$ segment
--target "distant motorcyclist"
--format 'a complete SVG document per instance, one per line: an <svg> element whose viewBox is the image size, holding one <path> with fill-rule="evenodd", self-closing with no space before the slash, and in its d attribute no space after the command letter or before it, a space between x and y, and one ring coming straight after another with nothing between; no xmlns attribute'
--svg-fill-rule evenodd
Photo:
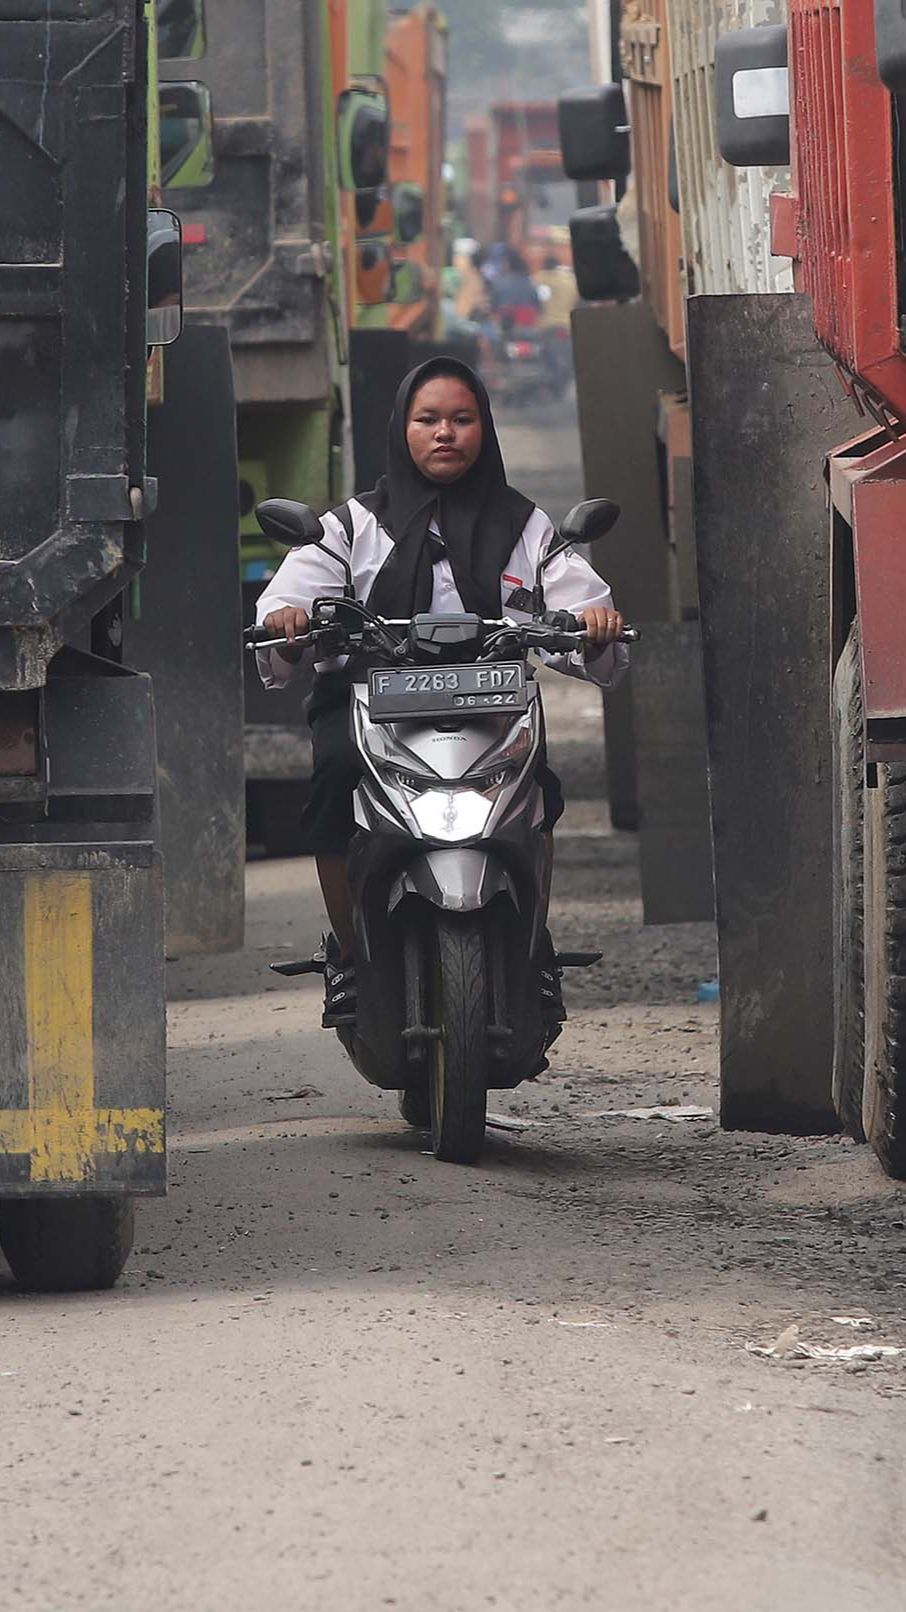
<svg viewBox="0 0 906 1612"><path fill-rule="evenodd" d="M455 359L439 356L413 370L400 385L389 427L387 471L372 492L359 495L322 519L326 544L351 563L357 597L379 615L399 619L423 610L438 614L472 611L488 618L530 619L535 568L556 535L549 517L508 484L487 391L472 369ZM354 831L353 794L362 766L349 732L351 669L343 662L320 663L309 712L314 760L310 794L302 819L302 848L316 856L320 883L339 950L339 962L326 972L325 1028L347 1021L355 1002L351 905L345 857ZM551 656L550 663L566 673L612 688L628 665L628 652L617 640L624 624L607 585L578 553L568 552L553 560L544 577L548 607L572 611L585 622L586 653ZM344 577L340 565L317 547L291 549L258 601L257 623L291 641L285 648L258 651L259 670L267 687L283 687L292 676L304 650L292 642L307 632L314 597L341 594ZM538 770L545 801L545 829L552 830L564 807L559 783L543 757Z"/></svg>
<svg viewBox="0 0 906 1612"><path fill-rule="evenodd" d="M503 265L490 285L490 302L493 313L504 330L531 328L538 324L541 303L537 289L522 255L515 248L509 247Z"/></svg>

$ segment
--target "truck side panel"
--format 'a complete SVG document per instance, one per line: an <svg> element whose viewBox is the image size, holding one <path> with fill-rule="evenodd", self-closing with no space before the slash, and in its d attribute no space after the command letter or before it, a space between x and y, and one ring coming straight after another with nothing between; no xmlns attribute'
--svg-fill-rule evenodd
<svg viewBox="0 0 906 1612"><path fill-rule="evenodd" d="M686 294L792 291L792 272L789 260L771 255L770 194L778 188L786 188L786 170L760 168L734 169L721 159L718 148L714 91L714 52L716 39L729 29L785 21L786 0L670 0L667 9L673 80L675 139L683 234L683 259Z"/></svg>
<svg viewBox="0 0 906 1612"><path fill-rule="evenodd" d="M0 157L6 201L0 217L0 362L5 396L17 401L0 425L3 464L0 515L0 687L37 687L43 682L48 658L62 641L61 614L84 620L118 592L140 563L145 361L143 321L129 310L144 306L145 172L145 36L137 0L113 0L50 10L21 2L0 21Z"/></svg>
<svg viewBox="0 0 906 1612"><path fill-rule="evenodd" d="M156 780L151 680L81 649L91 619L118 596L142 565L147 492L144 475L145 440L148 43L143 0L67 0L55 5L13 0L0 19L0 154L4 191L0 232L0 677L0 1194L28 1197L80 1194L128 1195L165 1190L163 900L160 860L153 842Z"/></svg>
<svg viewBox="0 0 906 1612"><path fill-rule="evenodd" d="M174 79L203 77L212 95L215 126L215 178L209 187L171 192L187 227L186 303L190 317L224 325L230 333L238 405L319 401L329 395L323 240L320 7L283 0L208 0L208 49L202 62L167 62L164 73Z"/></svg>

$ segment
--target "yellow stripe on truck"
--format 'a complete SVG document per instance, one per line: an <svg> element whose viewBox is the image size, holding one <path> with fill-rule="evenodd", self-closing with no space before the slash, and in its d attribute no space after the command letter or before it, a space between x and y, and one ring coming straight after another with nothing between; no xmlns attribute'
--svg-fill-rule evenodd
<svg viewBox="0 0 906 1612"><path fill-rule="evenodd" d="M29 1154L31 1182L89 1182L94 1177L96 1153L164 1152L164 1114L158 1109L97 1108L95 1097L93 1013L93 912L91 875L71 872L29 873L24 884L24 963L29 1109L0 1111L0 1149L8 1153Z"/></svg>

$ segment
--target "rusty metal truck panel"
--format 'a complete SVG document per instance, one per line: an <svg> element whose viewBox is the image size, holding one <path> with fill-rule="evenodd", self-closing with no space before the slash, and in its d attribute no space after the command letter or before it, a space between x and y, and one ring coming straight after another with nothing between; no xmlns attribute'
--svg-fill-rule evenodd
<svg viewBox="0 0 906 1612"><path fill-rule="evenodd" d="M0 780L14 786L15 799L0 803L0 920L4 936L0 969L4 1046L0 1067L0 1189L4 1194L61 1192L148 1193L165 1189L164 1122L165 1045L162 872L152 838L155 805L154 724L150 679L67 648L52 663L51 675L36 699L36 747L46 788L34 797L8 774Z"/></svg>
<svg viewBox="0 0 906 1612"><path fill-rule="evenodd" d="M4 1004L5 1053L0 1068L0 1190L5 1196L93 1191L108 1194L158 1193L165 1187L164 1120L164 1020L154 1009L162 991L161 867L150 843L83 842L52 846L0 846L0 917L5 939L0 965L0 991Z"/></svg>
<svg viewBox="0 0 906 1612"><path fill-rule="evenodd" d="M901 182L891 120L891 99L878 74L873 0L847 0L843 6L822 0L790 0L790 58L796 65L792 80L795 139L791 198L777 201L779 229L793 235L802 287L812 295L816 333L849 373L858 377L902 418L906 417L906 360L902 352L897 279L897 231L902 229L895 216L895 192Z"/></svg>
<svg viewBox="0 0 906 1612"><path fill-rule="evenodd" d="M683 230L683 259L687 294L785 291L793 289L790 260L772 256L771 246L770 193L785 186L785 171L759 168L733 170L719 155L713 81L714 51L717 37L729 29L785 20L785 0L672 0L668 0L667 10L673 78L675 141Z"/></svg>
<svg viewBox="0 0 906 1612"><path fill-rule="evenodd" d="M0 24L0 157L6 200L0 220L0 357L4 397L17 403L0 421L4 489L0 505L0 687L37 687L43 682L47 661L62 641L59 616L86 618L117 592L139 565L144 417L144 316L144 255L146 200L143 129L145 113L145 37L136 0L48 7L20 1L5 7Z"/></svg>
<svg viewBox="0 0 906 1612"><path fill-rule="evenodd" d="M655 0L643 16L625 8L621 24L620 53L624 77L629 81L632 139L632 161L639 220L641 292L651 307L676 356L683 359L685 338L680 272L681 240L679 213L670 205L669 169L673 120L673 91L666 12L668 0Z"/></svg>

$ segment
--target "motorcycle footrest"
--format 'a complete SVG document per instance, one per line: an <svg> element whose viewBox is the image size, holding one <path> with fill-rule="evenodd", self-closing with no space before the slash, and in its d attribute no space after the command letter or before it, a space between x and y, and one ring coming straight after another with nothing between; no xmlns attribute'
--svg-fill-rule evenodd
<svg viewBox="0 0 906 1612"><path fill-rule="evenodd" d="M556 954L556 962L559 968L578 967L587 967L592 966L602 960L604 952L576 952L560 952Z"/></svg>
<svg viewBox="0 0 906 1612"><path fill-rule="evenodd" d="M311 958L285 963L270 963L269 967L271 971L286 977L291 977L309 974L317 974L324 975L326 965L324 959Z"/></svg>

